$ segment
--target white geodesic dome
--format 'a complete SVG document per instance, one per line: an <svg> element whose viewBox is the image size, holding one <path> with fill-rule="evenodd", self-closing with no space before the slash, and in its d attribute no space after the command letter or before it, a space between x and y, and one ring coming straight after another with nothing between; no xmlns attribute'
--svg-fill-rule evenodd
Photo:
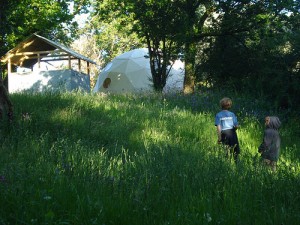
<svg viewBox="0 0 300 225"><path fill-rule="evenodd" d="M106 92L117 93L147 91L153 91L153 85L151 71L150 66L150 62L147 48L139 48L124 53L114 58L100 73L95 86L92 92ZM182 90L184 73L183 70L184 65L180 60L176 60L172 68L168 77L166 86L163 91Z"/></svg>

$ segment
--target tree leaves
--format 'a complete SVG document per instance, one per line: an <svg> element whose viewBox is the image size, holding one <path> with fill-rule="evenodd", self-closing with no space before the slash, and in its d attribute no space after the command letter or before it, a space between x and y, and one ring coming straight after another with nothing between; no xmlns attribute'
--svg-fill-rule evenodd
<svg viewBox="0 0 300 225"><path fill-rule="evenodd" d="M71 37L75 35L74 29L77 29L77 23L73 23L74 16L81 12L86 12L88 4L88 0L59 1L55 0L25 0L21 1L17 0L3 0L1 3L1 18L0 22L1 28L0 36L3 44L2 43L0 51L2 55L32 33L38 32L40 35L53 38L57 41L67 43ZM70 7L70 3L73 7L71 12Z"/></svg>

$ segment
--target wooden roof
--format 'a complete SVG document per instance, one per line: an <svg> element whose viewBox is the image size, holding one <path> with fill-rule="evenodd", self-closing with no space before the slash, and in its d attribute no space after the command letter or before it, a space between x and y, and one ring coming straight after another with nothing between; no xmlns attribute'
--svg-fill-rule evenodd
<svg viewBox="0 0 300 225"><path fill-rule="evenodd" d="M89 63L96 64L95 62L88 58L60 44L41 36L37 35L38 34L34 34L23 41L14 48L7 52L1 59L2 62L9 63L16 66L20 66L30 68L40 60L45 57L49 58L50 57L54 58L57 60L75 59L83 60Z"/></svg>

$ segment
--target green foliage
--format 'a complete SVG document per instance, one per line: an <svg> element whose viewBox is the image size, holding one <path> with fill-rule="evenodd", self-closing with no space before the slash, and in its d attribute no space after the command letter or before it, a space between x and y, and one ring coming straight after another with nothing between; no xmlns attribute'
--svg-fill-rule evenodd
<svg viewBox="0 0 300 225"><path fill-rule="evenodd" d="M211 92L207 91L192 95L113 95L51 94L37 95L15 94L11 96L15 106L15 121L11 124L5 121L0 124L1 152L0 167L0 224L163 224L298 224L300 220L298 195L300 166L299 161L299 119L283 111L274 111L272 106L259 99L254 99L249 96L235 94L231 92ZM221 146L217 145L214 123L214 114L219 111L218 101L225 95L230 96L234 102L232 110L238 115L241 128L238 133L242 151L239 164L235 164L225 157ZM267 113L277 114L282 120L283 126L280 132L282 139L282 150L277 171L274 173L261 166L256 154L263 132L263 118Z"/></svg>
<svg viewBox="0 0 300 225"><path fill-rule="evenodd" d="M17 1L19 0L9 1L5 0L1 2L1 12L0 14L1 18L0 23L1 27L0 38L1 42L0 55L4 54L21 41L33 33L37 32L41 35L51 38L55 37L55 40L65 43L68 43L70 37L74 37L76 34L75 30L78 28L77 23L73 21L75 15L82 12L86 12L86 8L89 2L88 0L61 1L53 0L31 0ZM73 4L73 11L70 10L70 4Z"/></svg>
<svg viewBox="0 0 300 225"><path fill-rule="evenodd" d="M185 65L185 72L184 89L186 93L194 90L195 80L218 87L228 87L243 90L253 90L257 93L266 95L270 90L277 89L279 83L287 79L288 81L276 96L266 96L277 100L278 105L286 105L297 104L299 76L299 33L297 28L299 24L299 2L291 0L267 1L219 1L185 0L176 1L164 0L157 1L117 0L107 0L105 1L94 1L93 22L92 30L97 34L99 47L104 49L102 53L105 63L109 61L115 56L134 47L139 47L138 42L146 44L150 50L150 57L152 76L156 90L160 91L164 86L168 73L166 69L170 59L176 58L179 54L184 55ZM270 77L275 78L269 83Z"/></svg>
<svg viewBox="0 0 300 225"><path fill-rule="evenodd" d="M131 15L126 14L122 14L122 4L118 4L118 1L108 0L104 1L91 1L91 9L89 13L89 17L85 27L79 30L80 35L87 37L87 44L89 51L93 52L95 61L99 63L97 64L103 68L104 68L107 63L117 56L125 52L136 48L145 47L141 38L132 29L135 23ZM83 52L82 50L79 52Z"/></svg>
<svg viewBox="0 0 300 225"><path fill-rule="evenodd" d="M289 107L293 105L298 105L299 84L299 7L299 1L290 0L266 1L238 1L234 0L226 1L188 0L173 1L169 0L151 1L129 0L109 0L101 1L77 0L67 1L45 0L40 1L34 0L21 1L17 0L3 0L0 7L0 51L2 55L30 34L38 32L42 35L62 42L66 42L78 34L77 23L73 21L75 15L90 10L91 15L85 28L78 33L86 35L90 43L84 48L92 52L91 56L103 67L117 55L134 48L147 46L150 50L150 60L153 79L156 90L161 91L165 85L168 74L167 68L170 61L180 54L185 56L185 91L187 86L194 90L196 74L199 82L210 83L217 87L227 87L246 90L251 90L276 100L281 107ZM280 91L275 94L270 92L275 89Z"/></svg>
<svg viewBox="0 0 300 225"><path fill-rule="evenodd" d="M116 53L115 47L123 50L127 47L136 47L141 45L145 46L149 49L150 66L151 68L154 87L157 91L161 91L165 85L168 74L168 67L171 59L177 58L182 46L182 39L179 44L179 36L182 37L185 32L181 30L184 29L186 24L182 17L185 16L184 11L181 10L181 3L167 0L168 1L134 1L109 0L101 2L96 1L94 6L95 10L94 14L96 18L104 19L105 23L101 22L97 26L99 30L100 44L104 45L106 54L111 57L111 53ZM128 33L134 34L138 35L135 38L139 37L136 42L127 42L124 47L124 34L130 37ZM105 42L109 44L110 49L105 46ZM107 35L106 32L114 34L112 39L112 35ZM103 39L108 37L108 40ZM118 31L114 33L113 31Z"/></svg>
<svg viewBox="0 0 300 225"><path fill-rule="evenodd" d="M277 2L275 5L269 4L262 6L258 4L254 9L249 8L250 12L254 10L259 13L252 15L248 12L251 16L244 26L247 27L253 27L253 29L239 33L213 38L208 38L202 42L207 43L207 47L203 48L199 55L198 80L203 82L208 81L214 86L234 89L238 91L246 91L257 96L262 95L267 98L275 100L278 107L289 108L293 107L297 108L299 101L297 97L300 90L294 85L299 83L299 70L298 65L299 59L299 35L298 28L299 18L298 14L293 14L298 10L297 7L291 8L292 5L288 5ZM223 22L226 26L222 24L220 28L222 32L226 32L227 24L236 24L237 13L230 14Z"/></svg>

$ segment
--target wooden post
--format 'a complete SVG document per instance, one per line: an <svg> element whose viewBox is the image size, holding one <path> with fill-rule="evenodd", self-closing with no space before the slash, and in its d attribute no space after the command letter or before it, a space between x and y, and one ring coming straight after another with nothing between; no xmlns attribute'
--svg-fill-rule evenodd
<svg viewBox="0 0 300 225"><path fill-rule="evenodd" d="M71 69L71 57L72 56L68 55L68 59L69 69Z"/></svg>
<svg viewBox="0 0 300 225"><path fill-rule="evenodd" d="M41 59L40 61L40 54L39 53L37 54L38 60L38 68L40 69L41 68L40 63Z"/></svg>
<svg viewBox="0 0 300 225"><path fill-rule="evenodd" d="M87 62L87 74L90 75L90 65L88 61Z"/></svg>
<svg viewBox="0 0 300 225"><path fill-rule="evenodd" d="M9 75L11 72L11 59L9 57L7 66L8 72Z"/></svg>
<svg viewBox="0 0 300 225"><path fill-rule="evenodd" d="M81 72L81 61L82 60L78 59L78 67L80 74Z"/></svg>

